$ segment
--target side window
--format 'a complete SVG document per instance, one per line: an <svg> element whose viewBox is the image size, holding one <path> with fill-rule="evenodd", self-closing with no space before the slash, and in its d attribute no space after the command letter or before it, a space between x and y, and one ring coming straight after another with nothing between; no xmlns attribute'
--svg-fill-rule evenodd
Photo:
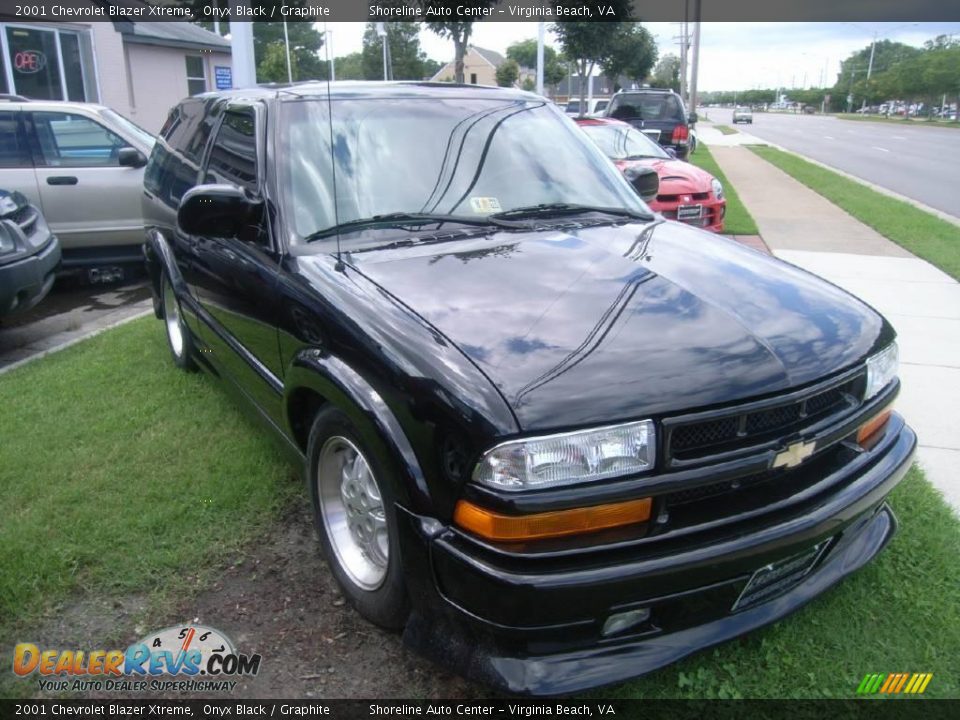
<svg viewBox="0 0 960 720"><path fill-rule="evenodd" d="M210 152L206 182L225 183L234 184L256 193L257 187L256 133L255 115L252 109L227 110Z"/></svg>
<svg viewBox="0 0 960 720"><path fill-rule="evenodd" d="M118 166L118 150L128 144L124 140L98 123L83 116L66 113L34 112L32 116L44 164L53 167L93 167Z"/></svg>
<svg viewBox="0 0 960 720"><path fill-rule="evenodd" d="M202 157L213 128L220 116L221 106L214 101L203 102L187 100L171 112L151 155L144 179L146 189L164 203L175 208L185 192L197 184Z"/></svg>
<svg viewBox="0 0 960 720"><path fill-rule="evenodd" d="M32 163L23 135L19 126L17 113L11 112L0 112L0 168L14 168L31 167Z"/></svg>

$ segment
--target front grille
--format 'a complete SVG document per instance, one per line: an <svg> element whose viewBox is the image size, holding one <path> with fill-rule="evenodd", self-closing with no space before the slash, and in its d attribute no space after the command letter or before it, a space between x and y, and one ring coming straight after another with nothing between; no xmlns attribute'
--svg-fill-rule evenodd
<svg viewBox="0 0 960 720"><path fill-rule="evenodd" d="M747 406L742 411L732 407L729 412L718 411L713 417L676 424L668 434L667 459L690 460L712 454L737 450L781 436L786 437L802 429L855 408L862 393L863 376L859 375L831 387L814 390L807 396L802 395L784 403L752 410Z"/></svg>
<svg viewBox="0 0 960 720"><path fill-rule="evenodd" d="M673 194L661 194L657 196L657 200L661 202L675 202L679 201L681 197L687 197L687 195ZM709 192L703 192L699 193L694 193L689 195L692 201L703 201L708 200L710 196Z"/></svg>
<svg viewBox="0 0 960 720"><path fill-rule="evenodd" d="M34 230L38 216L37 210L29 205L24 205L6 218L16 223L19 226L26 237L30 237Z"/></svg>
<svg viewBox="0 0 960 720"><path fill-rule="evenodd" d="M703 500L709 498L745 490L767 482L783 475L785 471L780 469L770 470L739 478L710 484L687 488L669 493L663 496L667 507L674 507Z"/></svg>

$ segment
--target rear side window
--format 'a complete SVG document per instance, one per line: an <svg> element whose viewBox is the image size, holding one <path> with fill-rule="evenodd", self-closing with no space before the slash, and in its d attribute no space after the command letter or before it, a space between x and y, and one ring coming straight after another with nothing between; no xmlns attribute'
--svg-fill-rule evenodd
<svg viewBox="0 0 960 720"><path fill-rule="evenodd" d="M220 116L221 106L216 103L216 98L205 101L188 101L175 108L170 114L153 149L144 177L145 189L170 207L177 207L184 193L197 184L204 152L213 128Z"/></svg>
<svg viewBox="0 0 960 720"><path fill-rule="evenodd" d="M22 130L19 126L18 114L14 112L0 112L0 168L13 168L30 167L32 163Z"/></svg>
<svg viewBox="0 0 960 720"><path fill-rule="evenodd" d="M207 171L207 182L224 183L233 184L255 192L257 187L256 126L255 113L251 108L227 111L210 152Z"/></svg>
<svg viewBox="0 0 960 720"><path fill-rule="evenodd" d="M685 119L682 106L677 96L672 94L643 93L645 94L625 94L614 97L610 104L608 115L615 118L624 120L635 119L684 123Z"/></svg>

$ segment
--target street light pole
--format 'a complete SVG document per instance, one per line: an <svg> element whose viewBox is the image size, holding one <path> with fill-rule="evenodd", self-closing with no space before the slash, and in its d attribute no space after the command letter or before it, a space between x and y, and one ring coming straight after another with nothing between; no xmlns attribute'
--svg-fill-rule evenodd
<svg viewBox="0 0 960 720"><path fill-rule="evenodd" d="M536 80L536 90L537 94L543 96L544 92L544 50L545 22L539 22L538 25Z"/></svg>

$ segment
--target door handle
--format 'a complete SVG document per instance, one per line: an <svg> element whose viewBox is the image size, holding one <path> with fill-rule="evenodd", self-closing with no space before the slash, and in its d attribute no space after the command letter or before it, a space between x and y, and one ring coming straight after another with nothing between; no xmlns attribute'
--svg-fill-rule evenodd
<svg viewBox="0 0 960 720"><path fill-rule="evenodd" d="M74 185L78 184L78 178L75 176L48 176L46 179L47 184L52 185Z"/></svg>

